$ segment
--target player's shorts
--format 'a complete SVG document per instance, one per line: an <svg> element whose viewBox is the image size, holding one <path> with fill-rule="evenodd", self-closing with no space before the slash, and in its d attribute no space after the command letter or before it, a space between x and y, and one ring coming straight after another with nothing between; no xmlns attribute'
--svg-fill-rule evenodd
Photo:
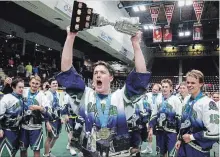
<svg viewBox="0 0 220 157"><path fill-rule="evenodd" d="M74 128L76 123L75 121L77 117L72 118L70 117L69 116L69 120L65 125L66 130L69 134L69 132L73 131Z"/></svg>
<svg viewBox="0 0 220 157"><path fill-rule="evenodd" d="M33 151L38 151L43 148L43 133L42 129L32 130L28 130L21 128L20 143L20 150L23 151L28 150L26 149L30 146Z"/></svg>
<svg viewBox="0 0 220 157"><path fill-rule="evenodd" d="M53 138L58 138L60 133L61 133L62 128L61 119L59 119L57 120L51 121L49 122L52 128L52 131L50 132L47 131L47 126L46 128L46 132L48 137Z"/></svg>
<svg viewBox="0 0 220 157"><path fill-rule="evenodd" d="M0 156L3 157L8 157L15 156L15 155L19 148L19 128L17 131L13 131L4 129L3 130L4 133L2 138L0 138Z"/></svg>

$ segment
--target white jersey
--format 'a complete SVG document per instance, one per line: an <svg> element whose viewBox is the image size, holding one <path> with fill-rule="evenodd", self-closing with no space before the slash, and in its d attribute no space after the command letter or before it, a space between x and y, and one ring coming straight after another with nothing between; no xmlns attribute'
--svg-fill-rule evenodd
<svg viewBox="0 0 220 157"><path fill-rule="evenodd" d="M160 100L162 100L162 93L158 93L156 96L151 92L150 92L146 94L148 98L148 100L150 103L152 107L152 109L156 107L157 107L156 101L157 102Z"/></svg>
<svg viewBox="0 0 220 157"><path fill-rule="evenodd" d="M190 98L190 95L187 95L184 99L183 97L179 92L176 96L179 98L182 104L182 106L184 106L184 102L188 99L189 96Z"/></svg>
<svg viewBox="0 0 220 157"><path fill-rule="evenodd" d="M62 115L62 110L64 109L64 105L65 101L64 98L64 94L62 93L57 92L57 90L55 93L51 93L53 92L49 90L45 92L46 97L49 103L50 109L51 109L50 112L51 117L50 121L58 119L60 119ZM55 95L57 96L54 96Z"/></svg>
<svg viewBox="0 0 220 157"><path fill-rule="evenodd" d="M193 141L188 144L193 147L194 140L195 141L197 142L195 143L204 149L210 149L215 142L219 140L219 109L214 101L210 98L206 96L202 96L201 98L197 99L198 100L193 104L193 100L191 100L189 96L184 102L185 104L183 110L182 117L181 122L182 120L181 127L184 126L181 130L180 133L180 137L187 132L187 133L192 134L194 139ZM193 110L192 109L190 116L187 109L190 103L192 103L193 105Z"/></svg>
<svg viewBox="0 0 220 157"><path fill-rule="evenodd" d="M13 127L19 127L20 121L22 120L23 108L23 102L21 101L15 96L11 94L8 94L4 95L0 102L0 129L5 128L5 129L9 129Z"/></svg>
<svg viewBox="0 0 220 157"><path fill-rule="evenodd" d="M176 129L178 129L181 126L175 126L175 129L169 128L166 126L168 122L169 122L177 120L177 123L174 124L180 124L180 119L182 111L182 104L178 97L174 95L172 95L163 102L163 97L158 98L156 102L156 107L152 108L154 109L152 114L150 122L150 126L153 127L156 125L163 128L165 131L172 132L176 133ZM163 104L164 102L166 105L166 107L164 109ZM166 120L167 122L165 122Z"/></svg>
<svg viewBox="0 0 220 157"><path fill-rule="evenodd" d="M195 103L193 106L194 118L195 122L201 123L202 122L207 130L203 130L204 132L204 137L208 137L209 134L211 139L217 136L213 136L215 135L219 136L219 109L214 101L210 98L206 96L203 97L197 101ZM190 98L190 96L188 96L186 100L184 102L185 106L187 104Z"/></svg>
<svg viewBox="0 0 220 157"><path fill-rule="evenodd" d="M69 117L73 116L77 115L75 114L73 109L72 108L74 105L73 101L72 100L72 99L69 94L65 92L63 98L63 105L61 106L64 106L63 114L66 115L71 116Z"/></svg>
<svg viewBox="0 0 220 157"><path fill-rule="evenodd" d="M26 129L27 130L35 130L40 129L42 128L42 124L34 124L33 119L34 112L30 110L29 111L28 106L26 106L24 112L24 116L32 115L30 116L32 116L28 121L26 124L22 123L22 128ZM35 96L31 98L32 99L32 104L30 105L38 105L43 107L45 111L43 112L46 112L46 108L49 108L49 103L45 95L42 91L39 91ZM29 89L25 89L23 93L24 100L26 101L25 105L27 105L27 103L29 95L29 91L30 91ZM39 115L34 115L36 116L42 116L41 114L37 114ZM43 121L43 116L42 118ZM40 113L40 111L38 112Z"/></svg>
<svg viewBox="0 0 220 157"><path fill-rule="evenodd" d="M172 108L172 112L173 111L178 115L180 116L182 112L182 106L180 101L178 97L174 95L172 95L167 99L168 105L169 103L168 108ZM159 110L162 104L162 96L158 98L156 102L157 109L156 112ZM155 114L155 111L154 112Z"/></svg>
<svg viewBox="0 0 220 157"><path fill-rule="evenodd" d="M104 139L99 140L95 138L86 137L89 132L95 136L100 137L104 131L110 133L111 137L114 133L114 143L111 144L110 148L113 153L122 151L130 148L129 134L126 120L133 115L134 108L133 104L137 102L140 98L147 86L147 84L150 78L150 73L139 73L134 70L128 75L125 86L121 89L119 89L112 93L107 95L97 94L94 90L90 88L85 86L85 83L80 76L75 70L74 68L70 68L68 71L60 73L56 78L61 86L66 87L66 91L71 97L73 102L72 107L73 111L79 116L78 120L77 124L82 126L74 129L75 134L78 130L83 129L79 140L82 141L84 137L88 139L86 149L89 150L96 150L96 143L100 146ZM111 155L111 150L110 152L110 157ZM113 141L113 139L110 140ZM78 142L78 140L75 141Z"/></svg>

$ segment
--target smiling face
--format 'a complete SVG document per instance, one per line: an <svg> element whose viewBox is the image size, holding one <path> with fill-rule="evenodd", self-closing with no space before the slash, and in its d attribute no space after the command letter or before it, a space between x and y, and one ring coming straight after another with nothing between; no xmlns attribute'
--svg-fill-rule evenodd
<svg viewBox="0 0 220 157"><path fill-rule="evenodd" d="M213 100L216 102L220 101L219 100L219 93L214 93L212 96Z"/></svg>
<svg viewBox="0 0 220 157"><path fill-rule="evenodd" d="M188 91L187 86L183 85L180 85L179 90L179 92L184 98L187 94L188 96Z"/></svg>
<svg viewBox="0 0 220 157"><path fill-rule="evenodd" d="M54 91L58 90L58 82L55 80L53 80L50 84L50 88L53 92Z"/></svg>
<svg viewBox="0 0 220 157"><path fill-rule="evenodd" d="M204 76L202 72L198 70L193 70L189 71L186 75L186 79L187 87L188 88L189 94L191 94L194 99L199 93L200 93L201 89L204 84Z"/></svg>
<svg viewBox="0 0 220 157"><path fill-rule="evenodd" d="M201 88L203 85L203 83L199 83L199 79L194 78L196 77L189 76L186 78L187 86L188 90L191 95L195 98L200 92Z"/></svg>
<svg viewBox="0 0 220 157"><path fill-rule="evenodd" d="M152 93L154 94L158 94L160 92L159 85L155 84L152 88Z"/></svg>
<svg viewBox="0 0 220 157"><path fill-rule="evenodd" d="M162 93L164 97L165 95L165 97L170 95L171 94L172 88L169 83L162 83Z"/></svg>
<svg viewBox="0 0 220 157"><path fill-rule="evenodd" d="M30 89L33 93L34 93L38 91L41 84L39 80L32 78L34 79L31 79L30 83L29 81Z"/></svg>
<svg viewBox="0 0 220 157"><path fill-rule="evenodd" d="M97 65L94 70L93 75L93 85L95 89L96 92L100 94L109 94L110 92L110 85L113 80L113 76L111 75L110 74L108 69L103 65Z"/></svg>

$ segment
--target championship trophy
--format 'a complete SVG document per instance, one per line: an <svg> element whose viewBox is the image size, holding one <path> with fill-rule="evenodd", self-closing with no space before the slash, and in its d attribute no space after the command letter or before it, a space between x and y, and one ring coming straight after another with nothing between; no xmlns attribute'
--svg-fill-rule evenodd
<svg viewBox="0 0 220 157"><path fill-rule="evenodd" d="M106 19L98 14L97 13L93 13L93 9L91 8L87 8L87 6L85 3L74 1L73 9L72 14L71 24L70 29L71 32L76 32L81 31L92 28L93 27L100 27L108 25L110 25L114 27L116 31L127 34L133 36L137 33L137 31L141 29L141 28L138 17L127 18L123 18L118 21L114 22L111 22Z"/></svg>

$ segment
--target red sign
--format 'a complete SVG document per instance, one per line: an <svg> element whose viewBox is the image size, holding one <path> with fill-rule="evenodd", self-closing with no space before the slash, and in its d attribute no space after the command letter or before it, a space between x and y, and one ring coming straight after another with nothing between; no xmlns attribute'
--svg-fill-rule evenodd
<svg viewBox="0 0 220 157"><path fill-rule="evenodd" d="M193 1L193 5L196 16L198 23L200 23L201 18L203 10L204 5L204 1L200 0L201 1Z"/></svg>
<svg viewBox="0 0 220 157"><path fill-rule="evenodd" d="M165 26L163 30L163 42L171 42L172 40L172 32L170 27L169 26Z"/></svg>
<svg viewBox="0 0 220 157"><path fill-rule="evenodd" d="M152 19L153 24L156 25L157 19L159 14L160 8L160 6L150 6L150 11Z"/></svg>
<svg viewBox="0 0 220 157"><path fill-rule="evenodd" d="M158 27L155 26L153 30L153 42L162 42L162 34L161 27L157 26Z"/></svg>
<svg viewBox="0 0 220 157"><path fill-rule="evenodd" d="M203 35L202 24L194 24L193 29L193 40L203 40Z"/></svg>
<svg viewBox="0 0 220 157"><path fill-rule="evenodd" d="M174 9L174 3L172 4L164 4L164 9L167 21L168 25L169 26L172 19L172 17Z"/></svg>

